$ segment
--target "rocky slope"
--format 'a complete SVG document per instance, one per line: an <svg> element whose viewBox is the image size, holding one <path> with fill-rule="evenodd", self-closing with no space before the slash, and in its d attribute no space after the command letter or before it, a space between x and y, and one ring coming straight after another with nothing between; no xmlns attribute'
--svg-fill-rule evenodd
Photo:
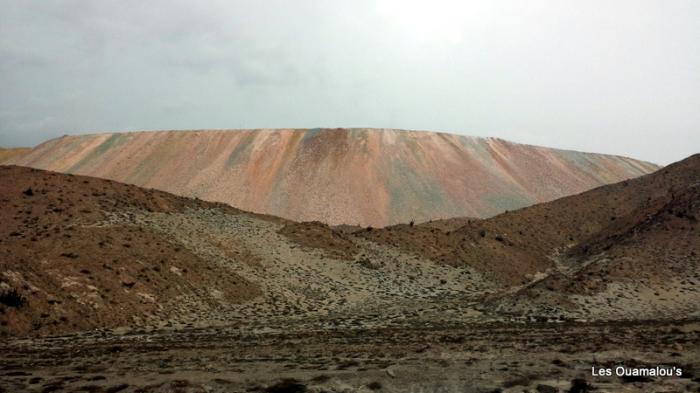
<svg viewBox="0 0 700 393"><path fill-rule="evenodd" d="M202 205L197 201L109 181L47 172L26 168L0 166L0 200L3 207L0 214L0 332L16 334L57 333L103 327L125 326L137 323L142 318L175 313L186 299L193 298L192 306L206 310L251 299L261 294L259 288L229 270L217 268L212 262L192 253L176 241L148 228L108 223L105 219L115 214L128 214L130 209L171 215ZM234 208L219 206L220 210L233 214L240 214Z"/></svg>
<svg viewBox="0 0 700 393"><path fill-rule="evenodd" d="M484 220L469 220L466 225L454 230L440 230L422 225L413 226L403 225L356 233L367 239L408 250L441 264L472 266L490 279L503 284L505 289L490 297L488 310L516 315L561 315L580 318L662 318L683 315L690 317L700 316L700 229L700 155L695 155L649 175L592 190L587 192L503 214Z"/></svg>
<svg viewBox="0 0 700 393"><path fill-rule="evenodd" d="M434 298L452 305L458 318L472 318L463 301L479 295L491 284L468 266L441 266L408 253L336 231L321 223L296 223L273 217L243 212L227 205L200 201L102 179L48 172L24 167L0 166L0 222L0 335L41 335L74 332L98 328L183 328L189 326L249 325L268 327L300 319L321 326L350 324L360 316L366 316L368 324L404 321L407 315L437 314L438 310L427 311Z"/></svg>
<svg viewBox="0 0 700 393"><path fill-rule="evenodd" d="M318 222L301 223L240 211L224 204L210 203L105 180L10 166L0 167L0 200L5 208L0 211L0 291L0 332L15 335L59 333L109 327L257 326L261 328L301 321L315 328L362 326L368 328L416 323L472 323L527 318L562 319L682 319L700 317L700 268L700 227L698 223L700 192L700 154L648 175L486 219L452 219L423 224L404 224L382 228L333 228ZM13 291L23 300L19 305Z"/></svg>
<svg viewBox="0 0 700 393"><path fill-rule="evenodd" d="M26 154L8 161L19 165L104 178L167 191L180 195L227 203L244 210L274 215L298 221L320 221L331 225L344 224L379 227L413 220L417 222L454 217L484 217L577 193L602 185L640 176L658 169L655 165L623 157L561 150L513 143L498 139L469 137L442 133L371 129L324 129L288 130L200 131L112 133L63 137L45 142Z"/></svg>

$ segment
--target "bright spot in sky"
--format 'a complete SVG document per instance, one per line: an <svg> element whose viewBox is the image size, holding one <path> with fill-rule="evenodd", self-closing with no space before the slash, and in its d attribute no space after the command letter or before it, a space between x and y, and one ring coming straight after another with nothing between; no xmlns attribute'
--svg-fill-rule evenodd
<svg viewBox="0 0 700 393"><path fill-rule="evenodd" d="M378 3L377 10L380 16L391 26L398 30L400 34L407 38L421 43L437 41L439 43L458 44L463 40L466 28L472 23L477 23L485 17L482 11L475 8L478 4L469 1L445 0L422 1L418 0L383 0Z"/></svg>

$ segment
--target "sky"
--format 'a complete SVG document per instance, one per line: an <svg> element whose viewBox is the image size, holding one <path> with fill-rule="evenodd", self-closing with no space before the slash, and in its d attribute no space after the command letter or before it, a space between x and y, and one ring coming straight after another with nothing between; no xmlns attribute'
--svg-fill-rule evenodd
<svg viewBox="0 0 700 393"><path fill-rule="evenodd" d="M356 127L417 129L496 137L517 142L583 151L618 154L666 165L700 151L700 0L600 0L580 1L354 0L148 1L0 0L0 147L31 146L61 135L113 131L186 129Z"/></svg>

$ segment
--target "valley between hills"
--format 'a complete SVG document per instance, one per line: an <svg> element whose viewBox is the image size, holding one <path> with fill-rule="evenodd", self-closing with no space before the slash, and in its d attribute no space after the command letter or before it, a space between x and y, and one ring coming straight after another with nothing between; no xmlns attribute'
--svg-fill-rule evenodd
<svg viewBox="0 0 700 393"><path fill-rule="evenodd" d="M700 380L700 154L662 168L645 167L644 171L556 199L482 218L465 216L378 226L299 221L106 179L14 165L0 166L0 289L3 295L0 304L0 391L179 392L472 392L699 391ZM681 377L592 377L591 367L622 365L633 367L676 366L683 370ZM39 153L30 151L9 160L38 160Z"/></svg>

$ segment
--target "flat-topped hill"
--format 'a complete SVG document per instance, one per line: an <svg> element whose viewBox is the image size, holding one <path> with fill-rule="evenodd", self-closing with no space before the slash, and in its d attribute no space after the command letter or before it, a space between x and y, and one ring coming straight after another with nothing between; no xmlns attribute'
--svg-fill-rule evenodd
<svg viewBox="0 0 700 393"><path fill-rule="evenodd" d="M443 133L381 129L278 129L274 130L206 131L169 131L95 134L63 137L47 141L26 154L11 159L8 163L68 173L94 176L162 190L185 196L226 203L245 210L274 215L298 221L319 221L334 225L339 224L383 226L414 220L418 222L451 217L484 217L582 192L595 187L636 177L655 171L658 167L652 164L624 157L562 150L513 143L499 139L470 137Z"/></svg>

